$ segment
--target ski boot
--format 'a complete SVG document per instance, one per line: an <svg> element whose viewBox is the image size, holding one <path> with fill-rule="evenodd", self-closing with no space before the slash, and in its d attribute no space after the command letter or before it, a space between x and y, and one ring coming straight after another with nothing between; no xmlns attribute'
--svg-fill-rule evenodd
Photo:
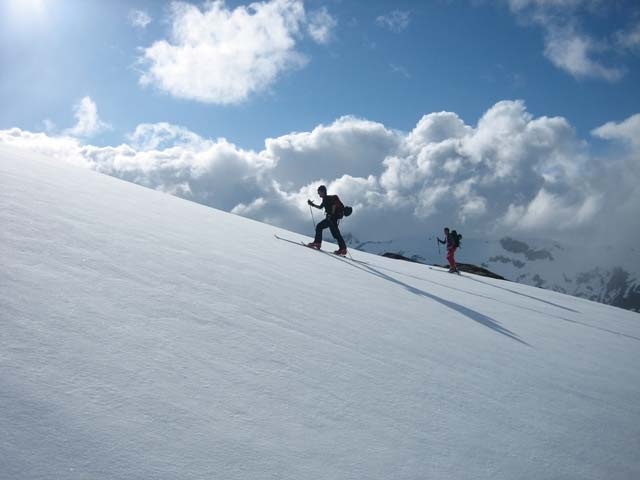
<svg viewBox="0 0 640 480"><path fill-rule="evenodd" d="M347 250L346 248L342 248L332 252L335 254L341 256L346 256L347 254Z"/></svg>
<svg viewBox="0 0 640 480"><path fill-rule="evenodd" d="M313 242L306 244L307 247L315 249L320 250L321 246L321 243L317 242Z"/></svg>

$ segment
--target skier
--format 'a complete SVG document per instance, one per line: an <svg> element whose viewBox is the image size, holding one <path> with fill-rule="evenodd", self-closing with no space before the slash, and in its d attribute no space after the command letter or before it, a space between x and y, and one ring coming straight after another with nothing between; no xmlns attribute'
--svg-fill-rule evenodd
<svg viewBox="0 0 640 480"><path fill-rule="evenodd" d="M316 205L312 200L308 200L308 205L320 209L325 209L326 218L317 224L316 229L314 242L307 244L308 247L319 249L321 248L323 230L329 228L331 233L338 243L339 249L333 253L343 256L347 255L347 250L346 245L338 227L338 221L344 216L344 206L337 195L327 195L327 188L322 184L317 190L318 194L322 199L321 205Z"/></svg>
<svg viewBox="0 0 640 480"><path fill-rule="evenodd" d="M454 257L455 251L459 245L459 238L457 232L450 232L449 228L444 228L444 240L442 240L438 237L436 237L439 244L446 244L447 252L447 259L450 266L449 273L457 273L458 271L455 261Z"/></svg>

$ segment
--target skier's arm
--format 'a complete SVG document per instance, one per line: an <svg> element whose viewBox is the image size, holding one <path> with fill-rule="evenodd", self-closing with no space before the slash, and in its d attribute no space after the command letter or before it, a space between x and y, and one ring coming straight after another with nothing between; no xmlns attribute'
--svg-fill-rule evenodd
<svg viewBox="0 0 640 480"><path fill-rule="evenodd" d="M436 237L439 244L446 244L446 239L444 240L442 240L438 237Z"/></svg>
<svg viewBox="0 0 640 480"><path fill-rule="evenodd" d="M315 207L313 208L321 209L322 207L322 205L316 205L312 200L308 200L308 205Z"/></svg>

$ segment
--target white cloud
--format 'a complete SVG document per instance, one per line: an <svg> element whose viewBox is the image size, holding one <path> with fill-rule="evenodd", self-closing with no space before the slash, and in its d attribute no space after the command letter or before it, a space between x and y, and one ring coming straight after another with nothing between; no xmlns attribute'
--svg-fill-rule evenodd
<svg viewBox="0 0 640 480"><path fill-rule="evenodd" d="M226 210L230 210L248 198L257 198L269 189L269 181L264 181L263 177L272 167L271 159L252 151L242 150L224 139L212 140L204 139L194 134L178 136L175 144L159 149L150 149L150 145L159 145L167 140L164 129L158 138L146 137L145 149L138 150L128 145L112 148L92 148L85 153L86 158L93 164L94 168L102 172L167 192L179 195L192 200ZM184 128L171 126L175 131L186 132ZM145 128L153 129L152 125Z"/></svg>
<svg viewBox="0 0 640 480"><path fill-rule="evenodd" d="M410 133L407 138L407 142L412 149L418 149L429 144L442 142L448 139L458 139L467 135L472 131L471 127L465 125L463 121L455 113L442 111L438 113L431 113L422 117L416 126Z"/></svg>
<svg viewBox="0 0 640 480"><path fill-rule="evenodd" d="M171 6L172 33L170 40L160 40L145 49L141 62L145 70L140 79L142 85L152 85L165 92L177 97L218 104L234 104L244 101L252 94L265 91L285 72L303 67L308 61L307 57L296 49L296 43L302 38L305 26L316 43L325 43L329 40L335 21L324 8L307 17L302 0L271 0L238 7L232 10L227 8L222 0L205 3L202 7L182 2L173 2Z"/></svg>
<svg viewBox="0 0 640 480"><path fill-rule="evenodd" d="M314 11L309 14L309 19L308 30L311 37L319 44L326 44L331 40L333 31L337 25L337 21L327 11L326 7L322 7L321 9Z"/></svg>
<svg viewBox="0 0 640 480"><path fill-rule="evenodd" d="M384 158L396 150L401 140L399 133L387 129L383 124L348 116L344 116L328 126L320 125L310 132L292 133L273 139L266 139L266 153L277 162L276 172L281 175L281 179L287 186L296 188L323 177L329 172L334 175L338 173L356 176L365 176L371 173L377 174L381 169Z"/></svg>
<svg viewBox="0 0 640 480"><path fill-rule="evenodd" d="M132 145L135 149L145 151L163 149L180 145L197 145L204 141L200 136L183 127L177 126L164 122L153 124L141 124L137 126L134 132L127 136Z"/></svg>
<svg viewBox="0 0 640 480"><path fill-rule="evenodd" d="M5 130L0 130L0 143L5 145L41 155L54 161L69 163L79 166L90 168L91 164L86 158L83 153L83 147L78 139L66 136L53 136L43 133L35 133L15 128Z"/></svg>
<svg viewBox="0 0 640 480"><path fill-rule="evenodd" d="M90 146L75 138L28 132L18 129L0 131L0 143L44 154L53 160L67 161L212 206L300 231L311 229L307 198L316 198L316 187L323 182L357 212L345 224L345 230L365 239L395 238L432 225L456 224L469 235L500 235L524 233L537 236L575 235L606 236L610 229L621 229L632 238L638 238L640 227L633 225L640 206L640 113L618 123L611 122L595 129L592 135L611 142L611 150L591 149L587 142L578 138L567 120L560 117L534 117L521 101L502 101L490 108L475 125L468 125L452 111L426 114L410 132L398 132L381 124L352 117L343 117L328 125L267 140L262 151L245 150L222 139L206 139L181 126L164 123L139 125L127 138L127 144L111 147Z"/></svg>
<svg viewBox="0 0 640 480"><path fill-rule="evenodd" d="M640 238L640 223L636 220L640 213L640 160L640 114L635 114L621 122L609 122L593 130L592 135L607 141L611 149L601 156L595 176L598 189L606 195L607 208L606 215L598 217L598 227L620 241L630 241L636 244Z"/></svg>
<svg viewBox="0 0 640 480"><path fill-rule="evenodd" d="M627 144L640 148L640 114L636 114L619 123L613 122L609 122L593 130L592 134L597 137L608 140L620 141Z"/></svg>
<svg viewBox="0 0 640 480"><path fill-rule="evenodd" d="M223 139L213 140L204 139L180 127L164 124L158 126L148 125L139 126L132 138L139 139L140 133L144 131L142 148L135 148L131 145L125 144L114 147L99 147L87 145L72 137L53 137L40 133L33 133L15 129L0 131L0 143L37 152L54 159L88 167L103 173L219 208L230 210L243 200L261 195L265 189L269 190L269 181L263 181L262 176L273 166L271 159L252 151L242 150ZM151 149L151 145L160 145L168 140L166 133L169 129L182 134L175 137L177 142L160 149ZM157 138L151 131L158 132Z"/></svg>
<svg viewBox="0 0 640 480"><path fill-rule="evenodd" d="M532 232L542 229L549 229L549 224L553 224L555 230L562 231L582 226L585 222L591 220L598 214L602 207L602 195L589 196L576 203L561 195L556 195L543 188L537 194L527 205L510 205L508 210L501 223L503 227L514 227Z"/></svg>
<svg viewBox="0 0 640 480"><path fill-rule="evenodd" d="M393 11L385 15L378 16L375 21L377 25L381 27L389 30L393 32L398 33L406 29L410 22L410 11L394 10Z"/></svg>
<svg viewBox="0 0 640 480"><path fill-rule="evenodd" d="M81 99L79 103L74 106L74 116L77 122L75 126L64 131L68 135L79 137L90 137L110 128L108 124L100 120L95 102L90 97L86 96Z"/></svg>
<svg viewBox="0 0 640 480"><path fill-rule="evenodd" d="M505 214L511 205L527 205L547 182L554 182L551 173L563 172L563 179L570 183L574 172L568 165L579 155L579 143L574 137L573 131L563 119L545 118L534 119L526 110L522 101L498 103L484 114L475 128L466 125L454 113L444 112L425 116L407 137L408 153L401 157L390 157L385 160L386 168L380 182L394 202L415 205L415 214L424 218L439 215L477 226L489 220L488 213L496 220Z"/></svg>
<svg viewBox="0 0 640 480"><path fill-rule="evenodd" d="M545 56L556 66L577 78L591 77L604 79L610 81L618 81L624 74L624 70L620 68L608 67L594 59L595 54L608 50L606 45L597 43L594 39L586 35L577 33L571 28L560 28L549 26L545 39Z"/></svg>
<svg viewBox="0 0 640 480"><path fill-rule="evenodd" d="M133 9L129 12L128 19L130 24L134 27L144 29L151 23L152 19L146 11Z"/></svg>
<svg viewBox="0 0 640 480"><path fill-rule="evenodd" d="M579 27L581 15L591 12L601 12L607 10L608 3L601 0L507 0L511 11L521 19L539 26L543 28L545 45L544 54L556 67L579 79L584 78L596 78L614 82L623 77L625 73L624 67L606 65L605 60L611 57L610 53L612 48L608 40L604 39L599 39L583 31Z"/></svg>

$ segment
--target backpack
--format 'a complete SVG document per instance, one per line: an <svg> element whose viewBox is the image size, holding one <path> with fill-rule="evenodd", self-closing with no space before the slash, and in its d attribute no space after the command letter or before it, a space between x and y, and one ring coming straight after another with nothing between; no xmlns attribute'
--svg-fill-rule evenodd
<svg viewBox="0 0 640 480"><path fill-rule="evenodd" d="M334 194L335 216L338 220L339 219L343 218L344 212L344 205L336 194L335 196Z"/></svg>
<svg viewBox="0 0 640 480"><path fill-rule="evenodd" d="M458 234L456 230L451 230L450 235L452 240L452 244L455 248L459 248L461 244L462 235Z"/></svg>
<svg viewBox="0 0 640 480"><path fill-rule="evenodd" d="M336 209L336 217L339 221L342 217L347 217L353 213L353 208L349 207L345 207L345 206L337 195L334 195L335 199Z"/></svg>
<svg viewBox="0 0 640 480"><path fill-rule="evenodd" d="M335 215L337 219L341 219L346 216L350 216L351 215L353 210L352 207L348 206L344 206L344 205L341 201L337 195L335 195L335 205L336 203Z"/></svg>

